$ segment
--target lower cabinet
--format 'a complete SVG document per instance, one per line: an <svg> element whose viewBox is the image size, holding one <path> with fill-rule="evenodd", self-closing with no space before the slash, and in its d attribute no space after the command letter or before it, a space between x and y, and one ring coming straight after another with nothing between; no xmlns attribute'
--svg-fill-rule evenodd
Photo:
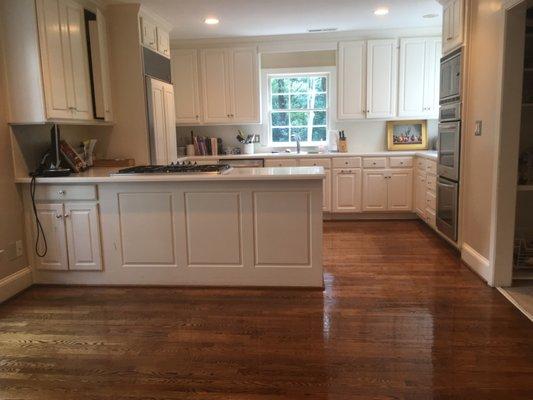
<svg viewBox="0 0 533 400"><path fill-rule="evenodd" d="M325 169L325 177L323 181L323 211L328 212L332 211L331 204L331 197L332 177L331 170L327 169L326 171Z"/></svg>
<svg viewBox="0 0 533 400"><path fill-rule="evenodd" d="M414 193L415 199L414 203L415 205L414 209L417 214L421 219L425 220L426 216L426 175L425 171L421 171L417 169L417 171L415 174L415 183Z"/></svg>
<svg viewBox="0 0 533 400"><path fill-rule="evenodd" d="M412 169L404 169L390 170L364 170L363 175L363 211L373 212L388 211L412 211Z"/></svg>
<svg viewBox="0 0 533 400"><path fill-rule="evenodd" d="M97 203L74 202L70 203L58 203L36 204L37 212L45 234L48 251L44 258L37 257L38 268L50 270L102 270L102 264L98 208Z"/></svg>
<svg viewBox="0 0 533 400"><path fill-rule="evenodd" d="M361 211L361 191L362 187L361 174L361 169L333 169L333 203L332 212L357 212Z"/></svg>

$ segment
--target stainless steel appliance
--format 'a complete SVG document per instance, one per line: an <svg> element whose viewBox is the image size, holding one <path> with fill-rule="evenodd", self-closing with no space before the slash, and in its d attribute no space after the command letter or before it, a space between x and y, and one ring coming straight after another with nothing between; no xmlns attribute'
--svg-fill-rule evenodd
<svg viewBox="0 0 533 400"><path fill-rule="evenodd" d="M456 241L458 229L457 224L458 218L458 197L459 183L440 177L439 176L437 184L437 226L439 231L454 241Z"/></svg>
<svg viewBox="0 0 533 400"><path fill-rule="evenodd" d="M168 165L147 165L130 167L119 170L118 172L111 175L138 174L223 174L228 172L233 168L226 164L198 164L189 162L177 163L172 163Z"/></svg>
<svg viewBox="0 0 533 400"><path fill-rule="evenodd" d="M440 85L440 103L438 137L438 164L437 199L436 222L438 230L452 240L457 242L458 234L458 211L460 167L461 129L462 49L458 50L442 58L441 62Z"/></svg>
<svg viewBox="0 0 533 400"><path fill-rule="evenodd" d="M461 77L462 57L462 49L458 49L458 50L446 56L441 59L440 84L440 103L452 102L460 100L461 96L462 81Z"/></svg>

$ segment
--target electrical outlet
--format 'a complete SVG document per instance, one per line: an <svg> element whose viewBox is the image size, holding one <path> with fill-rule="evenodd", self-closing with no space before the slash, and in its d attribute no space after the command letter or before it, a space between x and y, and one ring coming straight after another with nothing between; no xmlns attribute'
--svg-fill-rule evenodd
<svg viewBox="0 0 533 400"><path fill-rule="evenodd" d="M255 135L253 142L254 143L260 143L260 135Z"/></svg>
<svg viewBox="0 0 533 400"><path fill-rule="evenodd" d="M23 243L22 240L18 240L17 242L16 240L16 254L17 258L23 256L23 251L24 251L23 247Z"/></svg>
<svg viewBox="0 0 533 400"><path fill-rule="evenodd" d="M474 131L475 136L481 136L482 134L482 122L483 121L479 120L475 122L475 133Z"/></svg>

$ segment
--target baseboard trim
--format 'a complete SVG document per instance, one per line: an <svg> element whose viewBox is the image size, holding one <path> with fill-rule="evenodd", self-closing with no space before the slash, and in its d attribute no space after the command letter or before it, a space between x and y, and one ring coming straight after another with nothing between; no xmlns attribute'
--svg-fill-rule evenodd
<svg viewBox="0 0 533 400"><path fill-rule="evenodd" d="M461 258L466 265L471 269L478 274L481 278L487 282L489 282L489 261L470 246L466 243L463 242L461 252Z"/></svg>
<svg viewBox="0 0 533 400"><path fill-rule="evenodd" d="M391 212L373 213L369 212L359 213L335 213L323 212L323 219L327 221L335 221L358 220L414 220L419 219L417 215L413 213L409 212Z"/></svg>
<svg viewBox="0 0 533 400"><path fill-rule="evenodd" d="M18 293L32 285L32 272L30 267L26 267L0 280L0 303L1 303L17 294Z"/></svg>
<svg viewBox="0 0 533 400"><path fill-rule="evenodd" d="M530 313L517 302L505 289L506 288L498 287L497 286L497 290L510 302L523 314L531 321L533 322L533 315Z"/></svg>

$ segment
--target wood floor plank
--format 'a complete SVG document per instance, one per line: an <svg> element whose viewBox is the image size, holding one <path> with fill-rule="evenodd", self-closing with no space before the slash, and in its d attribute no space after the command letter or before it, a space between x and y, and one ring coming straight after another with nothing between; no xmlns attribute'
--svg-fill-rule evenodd
<svg viewBox="0 0 533 400"><path fill-rule="evenodd" d="M533 399L533 325L497 291L490 288L461 263L456 253L422 223L414 221L343 221L324 223L325 290L211 289L35 286L0 306L0 399L57 400L111 400L172 399L239 400L450 399Z"/></svg>

